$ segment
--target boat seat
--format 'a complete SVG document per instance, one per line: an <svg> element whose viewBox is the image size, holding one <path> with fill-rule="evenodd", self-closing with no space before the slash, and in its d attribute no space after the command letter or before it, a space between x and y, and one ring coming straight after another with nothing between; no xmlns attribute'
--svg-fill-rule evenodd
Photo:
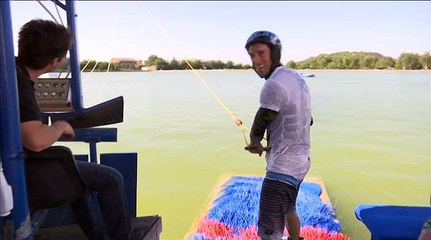
<svg viewBox="0 0 431 240"><path fill-rule="evenodd" d="M70 149L64 146L52 146L38 152L27 151L25 159L25 175L27 187L28 200L30 208L34 210L57 207L69 202L78 197L88 194L87 188L80 176L74 157Z"/></svg>
<svg viewBox="0 0 431 240"><path fill-rule="evenodd" d="M382 205L368 205L364 204L362 205L358 205L355 209L355 214L358 220L362 221L371 233L371 240L417 240L423 225L431 216L431 207L427 206L404 206Z"/></svg>
<svg viewBox="0 0 431 240"><path fill-rule="evenodd" d="M87 189L79 174L74 157L69 148L62 146L51 146L44 150L39 152L26 151L25 172L27 188L28 201L31 213L31 217L32 229L37 230L43 222L51 208L52 209L67 204L77 197L87 195Z"/></svg>
<svg viewBox="0 0 431 240"><path fill-rule="evenodd" d="M72 105L69 99L70 87L71 78L38 78L35 84L36 94L36 98L39 105L41 112L69 112L73 110Z"/></svg>

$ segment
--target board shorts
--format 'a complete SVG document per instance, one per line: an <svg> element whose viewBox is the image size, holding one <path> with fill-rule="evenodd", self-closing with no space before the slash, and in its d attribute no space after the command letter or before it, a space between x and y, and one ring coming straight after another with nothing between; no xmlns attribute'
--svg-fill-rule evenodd
<svg viewBox="0 0 431 240"><path fill-rule="evenodd" d="M258 231L258 235L264 240L280 240L282 237L285 225L285 216L291 213L296 213L296 200L299 188L284 182L265 178L262 185L259 210Z"/></svg>

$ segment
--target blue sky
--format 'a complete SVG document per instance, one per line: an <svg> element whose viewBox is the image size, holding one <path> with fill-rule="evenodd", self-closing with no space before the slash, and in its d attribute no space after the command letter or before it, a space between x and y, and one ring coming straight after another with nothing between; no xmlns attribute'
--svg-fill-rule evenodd
<svg viewBox="0 0 431 240"><path fill-rule="evenodd" d="M299 61L319 54L343 51L370 51L397 58L404 52L423 54L431 51L431 1L405 2L321 2L293 2L225 1L203 2L193 1L189 2L125 1L76 1L79 56L81 60L88 59L107 61L113 57L128 57L145 60L150 55L154 54L169 61L173 58L179 59L192 59L232 61L236 63L251 63L243 46L249 35L256 30L270 30L278 35L283 44L282 62L286 63L290 60ZM18 2L12 0L11 7L15 43L19 27L32 18L53 19L37 1ZM53 3L49 1L42 2L59 21L58 15ZM67 19L60 9L63 22Z"/></svg>

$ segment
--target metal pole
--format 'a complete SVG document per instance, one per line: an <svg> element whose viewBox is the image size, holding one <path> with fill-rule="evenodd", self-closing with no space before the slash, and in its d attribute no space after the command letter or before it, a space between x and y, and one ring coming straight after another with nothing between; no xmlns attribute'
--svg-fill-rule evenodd
<svg viewBox="0 0 431 240"><path fill-rule="evenodd" d="M10 0L6 1L0 1L0 94L0 123L0 152L3 163L5 177L11 186L13 194L13 208L11 214L11 219L13 222L15 233L15 239L32 239L32 234L28 203L24 169L24 155L20 130L20 121L18 107L18 97L15 65L12 26L10 6Z"/></svg>
<svg viewBox="0 0 431 240"><path fill-rule="evenodd" d="M76 25L75 2L72 0L66 0L66 8L67 20L68 26L72 32L74 38L74 42L70 50L70 63L72 78L71 85L72 99L72 103L73 107L76 112L81 112L83 109L83 99L81 83L80 66L78 52L78 46Z"/></svg>

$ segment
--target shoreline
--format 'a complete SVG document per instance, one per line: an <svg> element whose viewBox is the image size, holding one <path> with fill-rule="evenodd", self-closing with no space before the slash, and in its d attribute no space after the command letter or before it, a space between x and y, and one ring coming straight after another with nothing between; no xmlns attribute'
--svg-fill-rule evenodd
<svg viewBox="0 0 431 240"><path fill-rule="evenodd" d="M333 72L340 71L352 71L360 72L358 71L371 72L430 72L431 74L431 69L425 70L426 69L414 70L410 70L392 69L301 69L303 70L294 69L297 71L335 71Z"/></svg>
<svg viewBox="0 0 431 240"><path fill-rule="evenodd" d="M381 69L383 70L375 69L294 69L295 71L300 72L350 72L348 71L355 72L406 72L404 73L411 72L420 72L431 73L431 69L425 70L424 69L418 70L411 70L389 69ZM186 69L182 70L165 70L143 71L111 71L109 72L124 73L139 73L162 72L176 72L191 71L208 72L212 72L235 71L253 71L253 69L212 69L208 70L200 69ZM94 72L89 71L85 71L82 73L106 73L106 71L92 71Z"/></svg>

